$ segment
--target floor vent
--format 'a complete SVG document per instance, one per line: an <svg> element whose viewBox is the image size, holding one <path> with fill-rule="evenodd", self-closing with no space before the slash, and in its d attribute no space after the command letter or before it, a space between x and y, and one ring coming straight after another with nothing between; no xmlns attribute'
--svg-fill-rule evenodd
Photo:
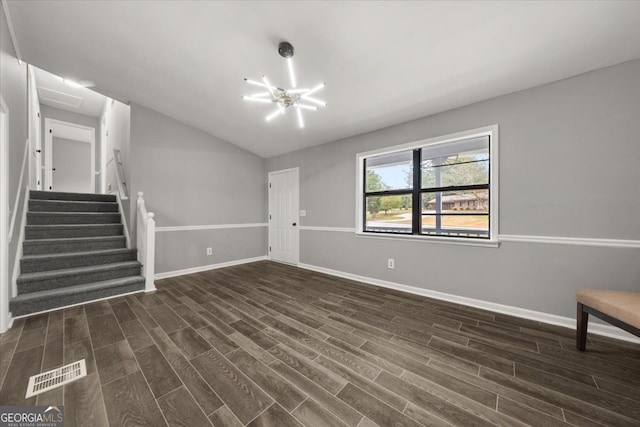
<svg viewBox="0 0 640 427"><path fill-rule="evenodd" d="M27 391L25 398L28 398L45 392L71 382L75 380L86 376L87 374L85 359L80 360L72 363L49 371L31 376L29 380Z"/></svg>

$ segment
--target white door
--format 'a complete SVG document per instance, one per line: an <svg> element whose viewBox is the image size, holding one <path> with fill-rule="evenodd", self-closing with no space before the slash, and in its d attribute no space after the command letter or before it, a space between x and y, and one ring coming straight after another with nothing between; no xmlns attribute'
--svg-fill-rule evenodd
<svg viewBox="0 0 640 427"><path fill-rule="evenodd" d="M94 193L91 164L92 160L91 145L85 142L62 138L53 137L51 158L52 162L51 186L53 191L78 193Z"/></svg>
<svg viewBox="0 0 640 427"><path fill-rule="evenodd" d="M299 191L298 168L269 173L269 251L271 260L293 264L297 264L299 260Z"/></svg>
<svg viewBox="0 0 640 427"><path fill-rule="evenodd" d="M95 132L94 128L47 118L45 118L45 129L47 133L45 143L45 189L51 191L90 193L95 193Z"/></svg>

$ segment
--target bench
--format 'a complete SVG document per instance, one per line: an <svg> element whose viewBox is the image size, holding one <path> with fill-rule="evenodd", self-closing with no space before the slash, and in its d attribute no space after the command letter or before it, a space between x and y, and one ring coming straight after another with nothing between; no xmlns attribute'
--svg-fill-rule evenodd
<svg viewBox="0 0 640 427"><path fill-rule="evenodd" d="M586 343L589 313L630 333L640 337L640 293L632 292L616 291L594 290L584 289L576 292L577 310L577 327L576 342L578 350L585 351Z"/></svg>

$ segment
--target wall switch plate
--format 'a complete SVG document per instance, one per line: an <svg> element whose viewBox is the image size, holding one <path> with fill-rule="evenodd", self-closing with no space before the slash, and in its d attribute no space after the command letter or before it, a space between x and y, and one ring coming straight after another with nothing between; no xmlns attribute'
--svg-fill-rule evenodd
<svg viewBox="0 0 640 427"><path fill-rule="evenodd" d="M206 249L206 254L208 255L212 255L212 249L213 248L209 247L207 248Z"/></svg>
<svg viewBox="0 0 640 427"><path fill-rule="evenodd" d="M388 268L390 269L394 269L395 267L395 263L394 259L390 258L388 260Z"/></svg>
<svg viewBox="0 0 640 427"><path fill-rule="evenodd" d="M307 213L306 210L300 210L299 212L299 216L301 217L305 217Z"/></svg>

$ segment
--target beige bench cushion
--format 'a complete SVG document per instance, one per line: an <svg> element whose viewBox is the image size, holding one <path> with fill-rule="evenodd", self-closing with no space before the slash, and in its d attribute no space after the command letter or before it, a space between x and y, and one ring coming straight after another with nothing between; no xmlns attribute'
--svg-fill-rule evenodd
<svg viewBox="0 0 640 427"><path fill-rule="evenodd" d="M584 289L576 292L576 298L577 302L581 303L632 326L640 329L640 293L617 291L591 290Z"/></svg>

